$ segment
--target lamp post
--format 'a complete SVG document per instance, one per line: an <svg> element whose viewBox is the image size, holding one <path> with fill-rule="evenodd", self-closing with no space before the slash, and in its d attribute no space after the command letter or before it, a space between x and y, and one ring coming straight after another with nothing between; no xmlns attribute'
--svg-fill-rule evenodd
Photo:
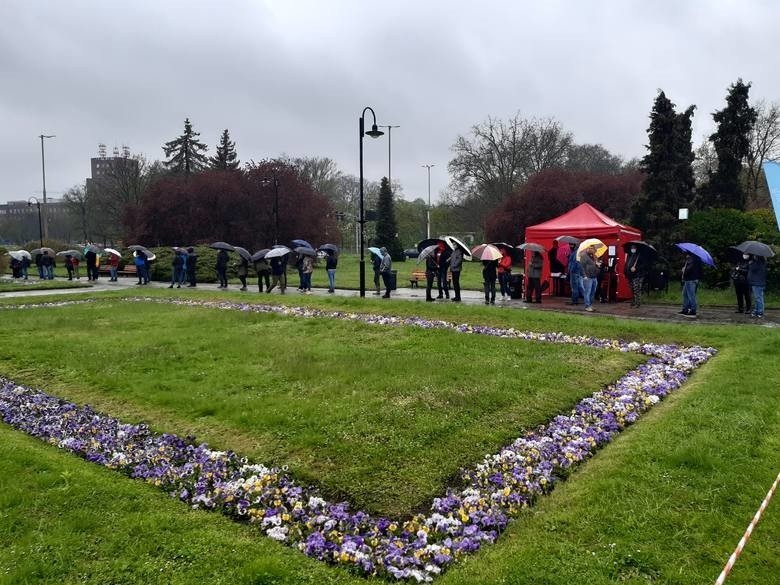
<svg viewBox="0 0 780 585"><path fill-rule="evenodd" d="M377 138L385 134L379 130L376 121L376 116L374 110L370 107L365 107L362 112L359 121L359 206L360 244L360 257L359 272L360 294L361 298L365 297L365 270L364 247L364 195L363 162L363 136L367 135L373 138ZM367 133L364 128L364 117L367 111L371 112L373 120L372 128Z"/></svg>
<svg viewBox="0 0 780 585"><path fill-rule="evenodd" d="M391 132L393 128L399 128L399 125L382 125L378 127L387 128L388 132L388 183L392 193L391 167Z"/></svg>
<svg viewBox="0 0 780 585"><path fill-rule="evenodd" d="M36 197L32 196L28 198L28 207L32 207L34 199L34 203L37 207L38 216L39 230L40 247L43 248L43 235L41 215L41 203Z"/></svg>
<svg viewBox="0 0 780 585"><path fill-rule="evenodd" d="M39 137L41 141L41 152L42 168L43 190L43 194L44 216L47 216L46 211L47 197L46 193L45 170L45 162L44 143L44 139L51 138L55 137L57 135L48 135L40 134ZM45 224L45 234L47 240L48 238L48 220ZM38 204L39 208L39 216L40 214L40 204ZM40 246L43 246L42 242Z"/></svg>
<svg viewBox="0 0 780 585"><path fill-rule="evenodd" d="M420 166L427 168L428 178L428 198L427 221L427 238L430 239L431 237L431 223L430 219L431 201L431 190L430 175L431 168L435 166L435 164L425 164Z"/></svg>
<svg viewBox="0 0 780 585"><path fill-rule="evenodd" d="M279 226L279 189L280 181L274 174L271 178L264 178L260 180L265 184L273 183L274 189L274 203L273 207L274 225L274 245L278 244Z"/></svg>

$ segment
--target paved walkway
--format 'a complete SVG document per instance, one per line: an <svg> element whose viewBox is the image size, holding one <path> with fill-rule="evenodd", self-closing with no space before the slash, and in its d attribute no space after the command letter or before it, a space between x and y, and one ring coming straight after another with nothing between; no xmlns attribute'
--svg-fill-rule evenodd
<svg viewBox="0 0 780 585"><path fill-rule="evenodd" d="M697 318L691 319L678 315L679 306L648 303L638 309L632 308L628 302L617 303L595 304L593 313L586 313L582 305L572 306L566 304L566 297L544 297L542 304L528 303L513 299L501 300L500 295L494 308L502 310L537 310L576 313L596 318L606 315L619 318L698 324L739 324L768 327L780 327L780 310L767 310L764 319L755 319L747 315L734 313L736 307L700 306ZM136 278L121 278L115 283L102 278L89 288L78 288L19 291L0 293L0 298L10 298L91 293L122 290L144 290L146 286L138 286ZM392 293L392 299L425 302L425 289L400 288ZM464 290L461 295L464 305L484 305L484 296L480 291ZM195 288L172 289L172 293L183 291L207 291L213 293L223 292L214 284L200 284ZM244 293L248 300L258 300L268 297L266 293L259 294L256 287L251 287ZM335 296L359 297L358 291L337 289ZM295 289L287 287L286 298L305 297ZM168 289L168 283L154 282L147 286L157 289ZM313 296L329 296L326 289L313 289ZM379 298L370 290L366 292L367 298ZM238 285L230 285L229 292L238 292ZM270 294L278 297L278 289ZM452 301L437 301L433 304Z"/></svg>

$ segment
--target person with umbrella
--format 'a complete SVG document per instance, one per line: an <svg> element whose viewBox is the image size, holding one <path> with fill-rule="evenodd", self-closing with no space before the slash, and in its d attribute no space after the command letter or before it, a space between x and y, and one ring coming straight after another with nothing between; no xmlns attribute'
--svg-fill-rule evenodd
<svg viewBox="0 0 780 585"><path fill-rule="evenodd" d="M751 288L754 302L754 308L751 314L752 317L760 319L764 317L764 292L766 284L767 270L767 262L765 257L752 254L749 259L747 281Z"/></svg>
<svg viewBox="0 0 780 585"><path fill-rule="evenodd" d="M576 248L576 244L569 242L570 252L567 264L567 272L569 277L571 292L571 300L566 304L577 305L579 298L585 299L585 293L583 285L583 271L581 263L577 257Z"/></svg>
<svg viewBox="0 0 780 585"><path fill-rule="evenodd" d="M195 252L194 247L187 247L187 253L186 274L188 282L187 287L196 287L197 284L196 279L196 275L198 255Z"/></svg>
<svg viewBox="0 0 780 585"><path fill-rule="evenodd" d="M28 280L28 272L30 265L31 267L31 262L30 257L26 255L22 255L20 261L20 265L21 275L23 280Z"/></svg>
<svg viewBox="0 0 780 585"><path fill-rule="evenodd" d="M148 280L146 276L146 255L143 250L134 250L134 263L136 267L136 271L138 278L137 286L138 285L148 284Z"/></svg>
<svg viewBox="0 0 780 585"><path fill-rule="evenodd" d="M171 283L168 288L173 288L175 284L177 288L181 288L181 282L183 281L184 263L184 259L181 250L179 248L175 249L172 261L172 272Z"/></svg>
<svg viewBox="0 0 780 585"><path fill-rule="evenodd" d="M440 242L437 251L437 262L438 266L437 277L437 282L438 294L437 299L445 298L449 300L449 288L447 274L449 261L451 254L451 250L444 242Z"/></svg>
<svg viewBox="0 0 780 585"><path fill-rule="evenodd" d="M702 262L700 258L691 252L685 251L685 261L682 270L681 277L683 285L683 303L681 311L677 313L689 318L696 318L697 312L697 292L699 280L701 280L703 273Z"/></svg>
<svg viewBox="0 0 780 585"><path fill-rule="evenodd" d="M97 260L97 256L96 249L91 244L87 246L85 254L86 261L87 265L88 279L90 281L96 281L98 278Z"/></svg>
<svg viewBox="0 0 780 585"><path fill-rule="evenodd" d="M592 306L595 295L599 268L596 257L596 245L589 245L580 256L580 263L582 267L585 311L591 312L595 311Z"/></svg>
<svg viewBox="0 0 780 585"><path fill-rule="evenodd" d="M375 295L381 295L380 282L381 274L380 270L382 259L381 250L377 249L375 251L370 249L372 253L371 258L372 265L374 276L373 280L375 288Z"/></svg>
<svg viewBox="0 0 780 585"><path fill-rule="evenodd" d="M454 294L452 301L455 302L461 302L460 275L461 275L463 260L463 249L459 246L455 246L449 260L450 267L450 271L452 275L452 283Z"/></svg>
<svg viewBox="0 0 780 585"><path fill-rule="evenodd" d="M73 280L74 269L73 260L73 256L70 254L65 254L65 267L68 273L68 280Z"/></svg>
<svg viewBox="0 0 780 585"><path fill-rule="evenodd" d="M748 283L748 275L750 254L745 253L741 253L737 250L733 250L740 255L734 264L730 275L734 286L738 306L737 313L751 314L751 287Z"/></svg>
<svg viewBox="0 0 780 585"><path fill-rule="evenodd" d="M338 262L338 258L336 252L326 248L326 269L329 284L328 293L335 294L335 276Z"/></svg>
<svg viewBox="0 0 780 585"><path fill-rule="evenodd" d="M534 302L532 298L535 291L536 303L541 303L541 296L542 292L541 287L541 280L543 265L543 257L539 251L533 251L532 256L529 262L528 283L526 294L525 302L530 303Z"/></svg>
<svg viewBox="0 0 780 585"><path fill-rule="evenodd" d="M53 280L54 276L53 271L54 264L52 255L50 257L48 250L44 250L42 255L41 264L43 269L44 275L44 279L49 280Z"/></svg>
<svg viewBox="0 0 780 585"><path fill-rule="evenodd" d="M646 258L639 248L637 244L633 243L629 247L624 268L624 274L629 281L632 292L631 308L639 308L641 305L641 298L644 281L647 271L647 267Z"/></svg>
<svg viewBox="0 0 780 585"><path fill-rule="evenodd" d="M255 271L258 277L258 289L261 294L263 291L263 282L265 282L265 287L267 291L271 288L270 279L271 267L265 257L265 253L270 250L264 250L256 253L253 257Z"/></svg>
<svg viewBox="0 0 780 585"><path fill-rule="evenodd" d="M227 270L229 257L227 252L224 248L220 248L217 254L215 269L217 273L219 284L218 288L223 289L228 289Z"/></svg>
<svg viewBox="0 0 780 585"><path fill-rule="evenodd" d="M499 248L502 252L502 256L498 263L497 274L502 300L506 300L506 297L510 295L510 290L511 268L513 263L510 250L503 246Z"/></svg>
<svg viewBox="0 0 780 585"><path fill-rule="evenodd" d="M499 263L499 259L493 260L483 260L483 267L482 271L485 299L485 304L495 304L496 292L496 286L497 274Z"/></svg>
<svg viewBox="0 0 780 585"><path fill-rule="evenodd" d="M285 294L287 283L286 275L287 261L287 254L290 250L286 248L287 253L278 255L272 256L270 260L270 264L272 279L271 286L267 288L266 293L270 293L278 285L280 290L280 294Z"/></svg>
<svg viewBox="0 0 780 585"><path fill-rule="evenodd" d="M116 282L118 280L117 275L119 266L120 258L117 254L110 253L109 261L110 281Z"/></svg>
<svg viewBox="0 0 780 585"><path fill-rule="evenodd" d="M437 259L438 248L434 251L426 255L425 259L426 263L426 302L434 302L435 300L432 296L432 288L434 280L439 273L439 265ZM441 298L441 287L440 289L439 298Z"/></svg>
<svg viewBox="0 0 780 585"><path fill-rule="evenodd" d="M380 250L382 255L382 259L379 270L385 286L386 291L382 298L390 298L392 274L391 272L392 268L392 259L388 251L384 246Z"/></svg>
<svg viewBox="0 0 780 585"><path fill-rule="evenodd" d="M311 284L314 267L313 258L308 254L302 254L301 267L302 282L301 285L302 287L301 292L308 295L312 295L312 286Z"/></svg>

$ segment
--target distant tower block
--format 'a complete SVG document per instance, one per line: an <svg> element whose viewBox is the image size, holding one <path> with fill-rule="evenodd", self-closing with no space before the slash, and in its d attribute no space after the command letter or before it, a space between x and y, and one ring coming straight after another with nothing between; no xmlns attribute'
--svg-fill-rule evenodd
<svg viewBox="0 0 780 585"><path fill-rule="evenodd" d="M116 146L113 147L112 156L115 157L119 157L119 148Z"/></svg>
<svg viewBox="0 0 780 585"><path fill-rule="evenodd" d="M99 159L100 158L106 158L107 154L107 148L105 144L101 142L98 146Z"/></svg>
<svg viewBox="0 0 780 585"><path fill-rule="evenodd" d="M127 145L123 145L122 148L122 154L124 158L129 158L130 156L130 149Z"/></svg>

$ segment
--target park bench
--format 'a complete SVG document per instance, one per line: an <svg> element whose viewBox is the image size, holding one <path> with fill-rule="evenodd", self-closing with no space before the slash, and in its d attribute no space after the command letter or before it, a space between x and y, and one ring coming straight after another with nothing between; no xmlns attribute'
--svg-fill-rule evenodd
<svg viewBox="0 0 780 585"><path fill-rule="evenodd" d="M419 283L421 282L426 283L426 274L425 270L419 270L419 269L412 272L409 278L411 288L419 288ZM448 287L451 287L451 272L448 271L447 276L447 283Z"/></svg>
<svg viewBox="0 0 780 585"><path fill-rule="evenodd" d="M137 267L133 264L126 264L124 268L117 271L117 274L121 276L137 276ZM110 274L110 265L105 265L101 264L99 267L99 274Z"/></svg>

